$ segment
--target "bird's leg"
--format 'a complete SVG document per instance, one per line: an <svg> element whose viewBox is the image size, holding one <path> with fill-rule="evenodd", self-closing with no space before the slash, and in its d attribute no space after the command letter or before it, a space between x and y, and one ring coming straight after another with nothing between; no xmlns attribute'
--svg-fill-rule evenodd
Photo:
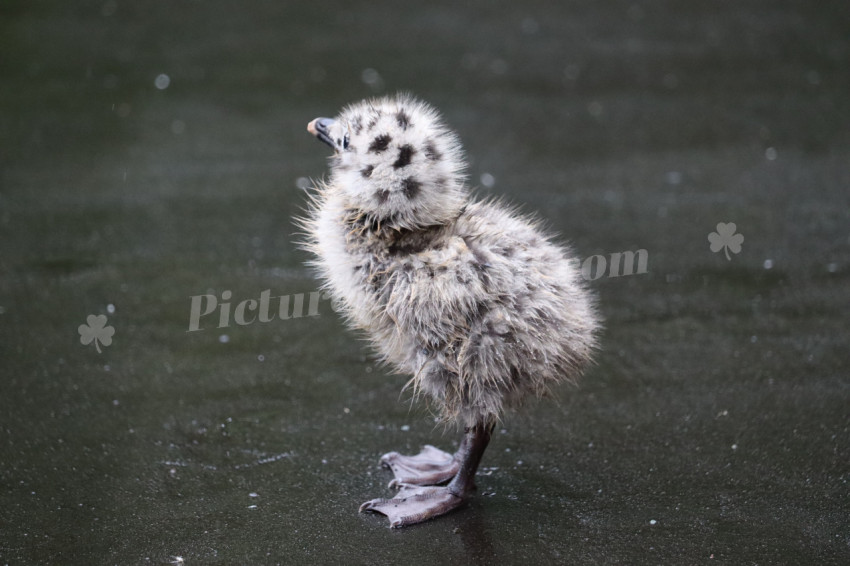
<svg viewBox="0 0 850 566"><path fill-rule="evenodd" d="M463 440L456 456L459 461L459 470L447 487L452 491L462 496L469 496L476 488L474 479L482 457L490 441L495 424L481 422L473 427L467 429Z"/></svg>
<svg viewBox="0 0 850 566"><path fill-rule="evenodd" d="M489 442L494 425L490 423L481 422L467 429L458 452L451 458L457 462L456 471L447 486L420 486L408 484L401 484L399 493L392 499L376 499L366 502L360 507L360 511L371 511L384 514L390 519L391 527L401 527L421 522L446 513L460 506L468 500L475 488L474 477L484 452Z"/></svg>

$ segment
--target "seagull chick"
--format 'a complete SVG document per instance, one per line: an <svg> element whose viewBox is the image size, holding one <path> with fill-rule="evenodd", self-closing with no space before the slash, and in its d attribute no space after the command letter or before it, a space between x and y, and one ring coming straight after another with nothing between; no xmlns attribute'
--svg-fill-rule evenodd
<svg viewBox="0 0 850 566"><path fill-rule="evenodd" d="M458 451L453 455L428 445L415 457L391 452L380 459L396 476L391 485L400 489L396 497L365 502L360 509L388 515L392 528L415 524L462 506L474 490L474 476L497 421L506 409L518 407L524 398L542 396L560 382L575 382L590 362L600 324L593 301L568 250L542 231L538 223L497 200L474 199L465 183L463 154L458 139L432 107L410 96L400 95L351 104L335 118L317 118L309 123L308 131L333 149L328 181L318 183L306 217L299 220L307 236L303 246L315 256L313 264L325 288L351 325L365 333L382 359L398 372L412 376L408 383L415 395L427 396L443 420L466 429Z"/></svg>

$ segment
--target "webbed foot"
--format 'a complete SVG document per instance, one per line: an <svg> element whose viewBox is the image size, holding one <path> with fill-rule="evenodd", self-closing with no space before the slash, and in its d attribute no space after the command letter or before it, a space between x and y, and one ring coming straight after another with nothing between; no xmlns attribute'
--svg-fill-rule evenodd
<svg viewBox="0 0 850 566"><path fill-rule="evenodd" d="M359 512L370 511L386 515L390 519L390 528L398 528L422 522L444 514L466 503L467 497L455 494L448 486L441 487L433 486L408 486L404 485L393 499L376 499L363 503L360 508Z"/></svg>
<svg viewBox="0 0 850 566"><path fill-rule="evenodd" d="M401 488L393 499L374 499L361 505L360 512L369 511L385 514L390 520L391 527L396 528L418 523L444 514L460 506L468 500L475 488L474 477L484 451L489 443L494 424L485 420L467 429L457 453L451 455L432 446L425 446L422 452L415 456L403 456L394 452L383 455L382 462L393 470L395 478L389 486ZM450 480L447 486L423 485L430 483L440 483Z"/></svg>
<svg viewBox="0 0 850 566"><path fill-rule="evenodd" d="M419 454L412 456L405 456L395 452L391 452L382 456L381 463L391 469L395 478L390 482L389 487L401 487L405 485L425 486L436 485L447 482L453 478L458 472L460 465L458 460L455 456L430 445L425 445Z"/></svg>

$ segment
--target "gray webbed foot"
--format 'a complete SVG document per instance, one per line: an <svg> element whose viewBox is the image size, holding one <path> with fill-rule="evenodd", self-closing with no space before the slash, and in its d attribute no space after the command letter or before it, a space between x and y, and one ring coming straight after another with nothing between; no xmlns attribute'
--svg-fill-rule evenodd
<svg viewBox="0 0 850 566"><path fill-rule="evenodd" d="M433 486L406 486L402 486L397 495L391 499L378 498L364 503L360 506L359 512L370 511L383 514L389 518L391 528L398 528L422 522L434 517L444 514L466 503L467 497L455 494L448 486L441 487Z"/></svg>
<svg viewBox="0 0 850 566"><path fill-rule="evenodd" d="M467 429L456 455L451 455L432 446L425 446L420 454L413 456L403 456L394 452L384 455L381 461L393 471L395 478L389 486L399 488L399 492L391 499L376 498L361 505L360 512L369 511L384 514L390 519L391 527L396 528L418 523L444 514L464 504L470 497L475 488L474 477L484 451L489 443L494 423L483 421ZM429 485L447 482L445 486Z"/></svg>
<svg viewBox="0 0 850 566"><path fill-rule="evenodd" d="M381 463L392 470L395 478L390 482L389 487L401 487L406 485L419 486L430 486L445 483L452 479L458 472L460 465L455 456L430 445L425 445L419 454L412 456L405 456L395 452L391 452L382 456Z"/></svg>

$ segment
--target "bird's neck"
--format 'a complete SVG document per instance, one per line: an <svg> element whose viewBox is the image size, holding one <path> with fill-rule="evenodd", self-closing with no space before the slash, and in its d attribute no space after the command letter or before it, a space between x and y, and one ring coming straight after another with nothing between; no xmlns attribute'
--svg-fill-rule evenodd
<svg viewBox="0 0 850 566"><path fill-rule="evenodd" d="M435 224L414 228L401 227L390 218L376 218L361 210L352 208L344 210L343 223L346 228L347 238L350 242L355 240L363 244L385 248L389 253L413 252L417 249L424 249L454 224L456 218L447 223Z"/></svg>

